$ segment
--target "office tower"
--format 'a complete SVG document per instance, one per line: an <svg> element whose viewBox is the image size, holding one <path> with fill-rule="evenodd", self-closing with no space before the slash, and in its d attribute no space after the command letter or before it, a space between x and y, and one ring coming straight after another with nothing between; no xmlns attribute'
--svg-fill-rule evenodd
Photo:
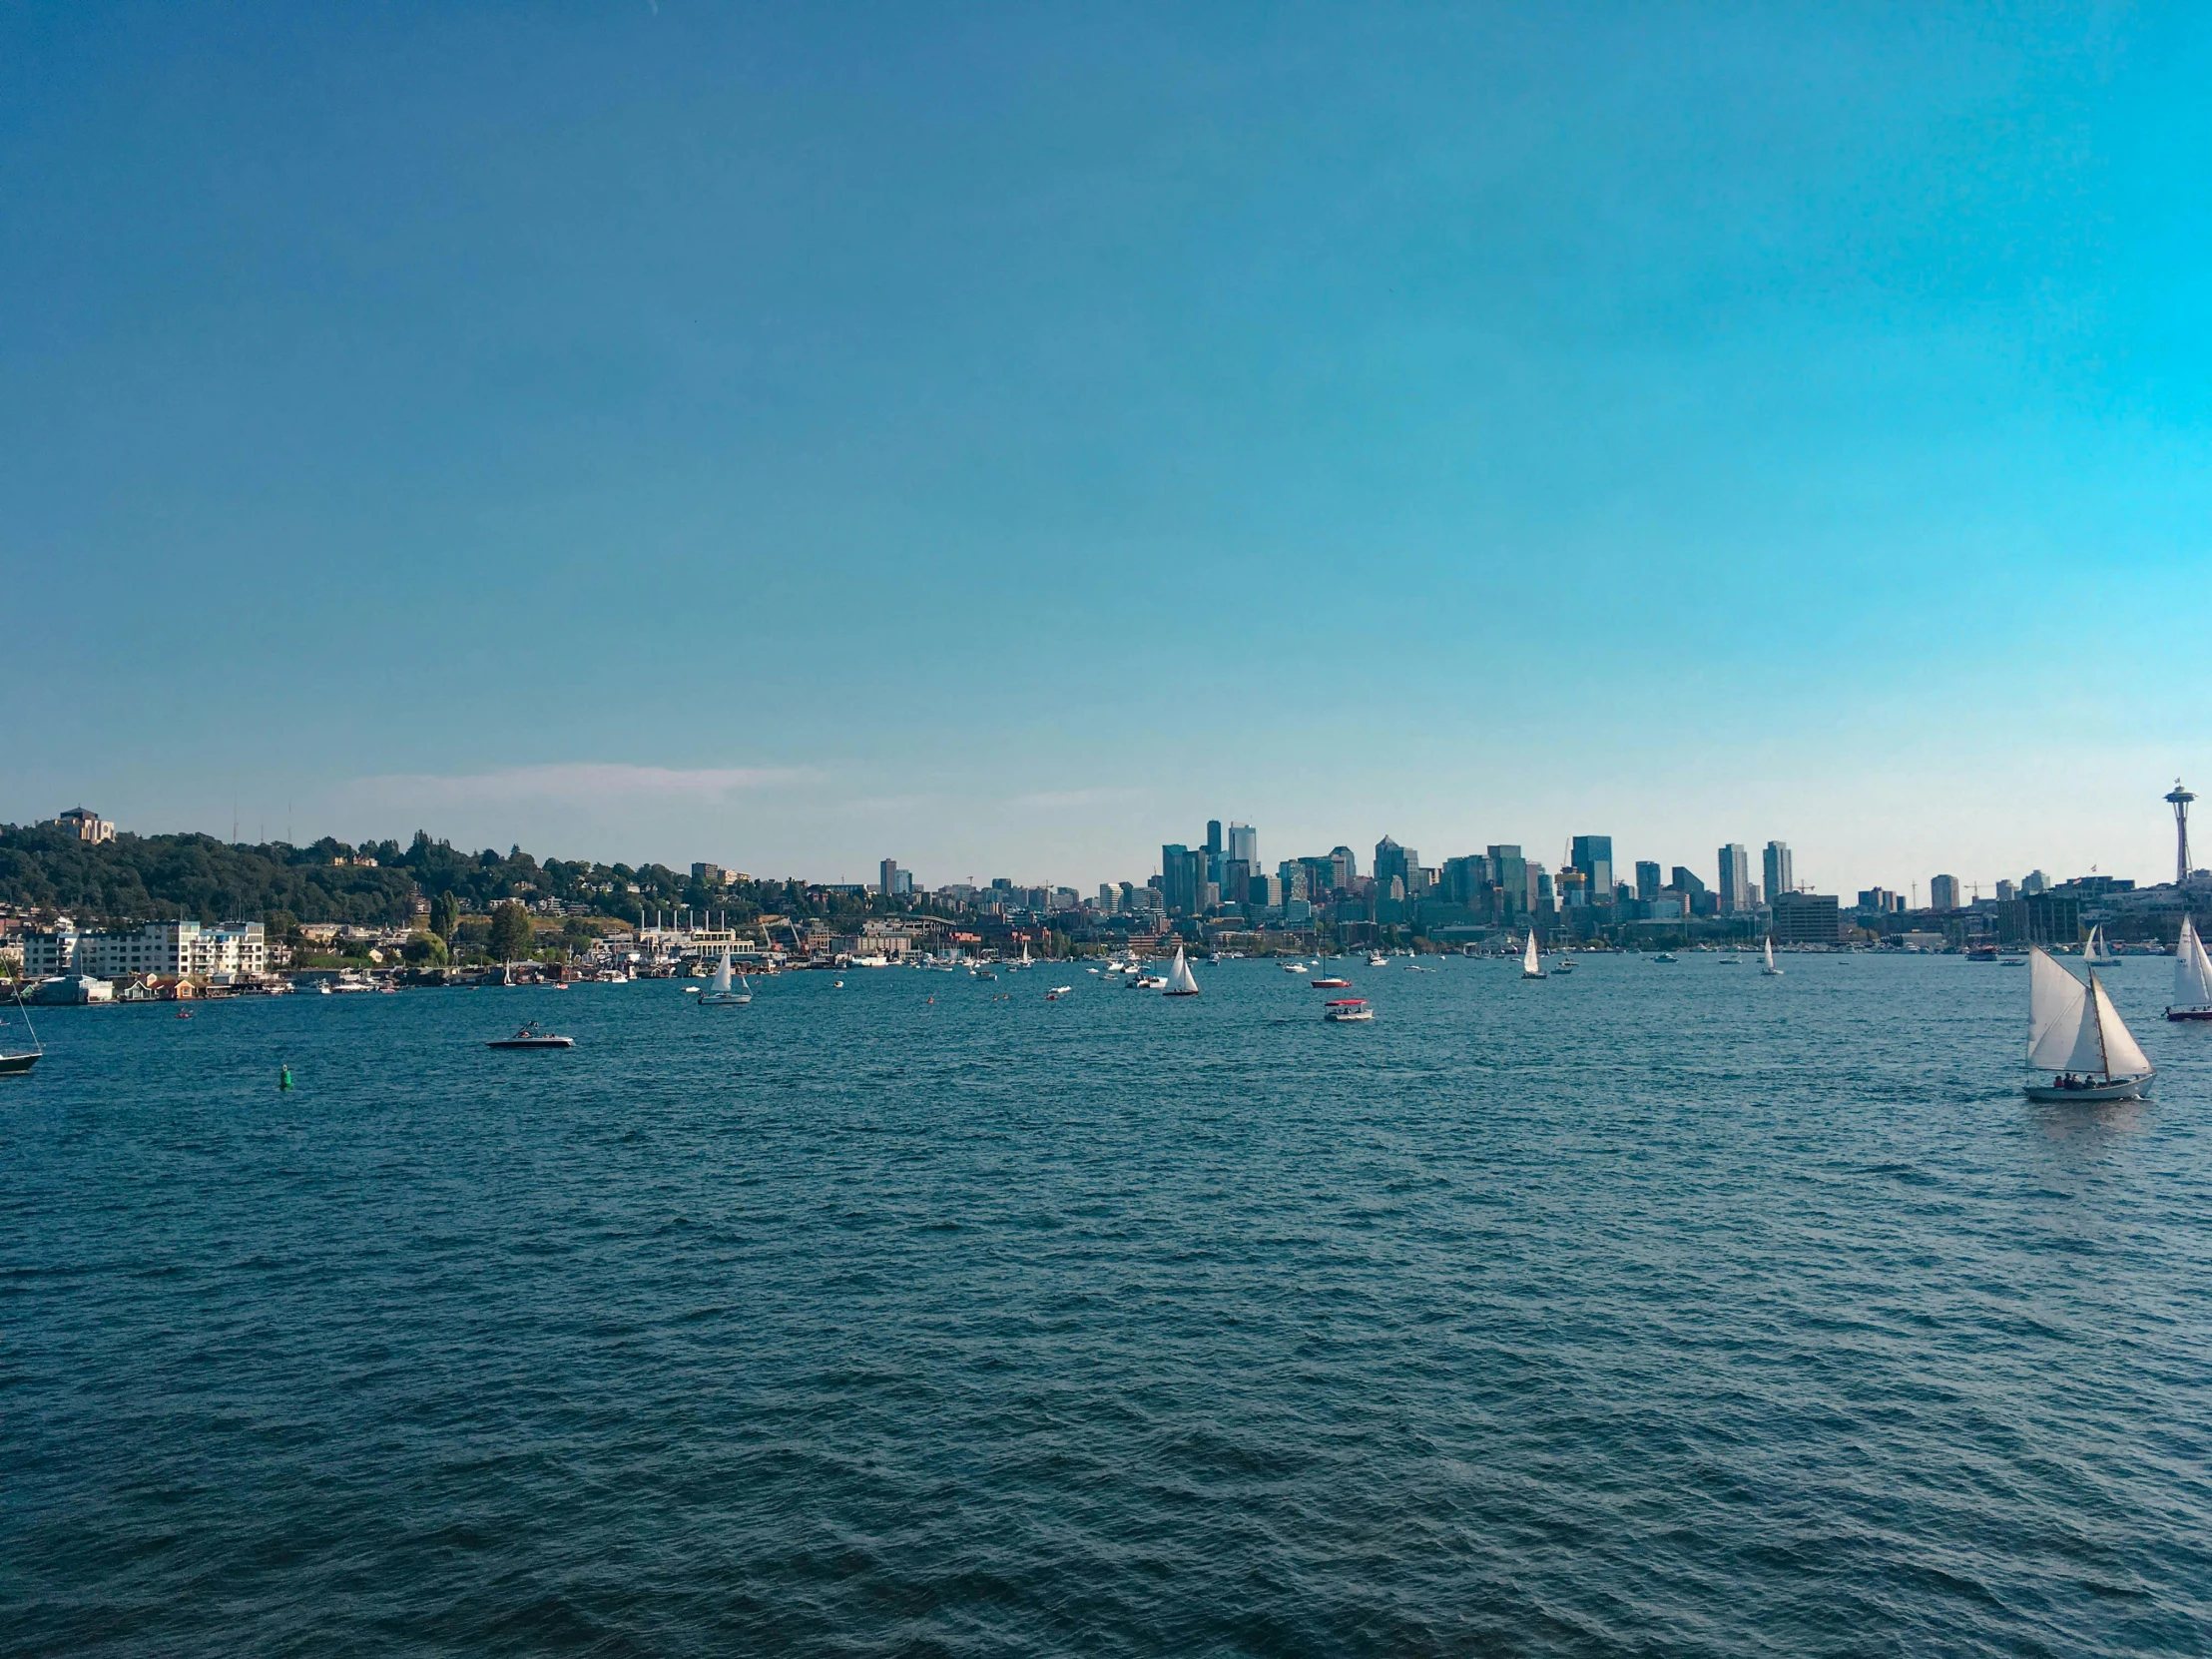
<svg viewBox="0 0 2212 1659"><path fill-rule="evenodd" d="M1702 880L1685 866L1676 865L1671 870L1670 883L1675 890L1687 896L1702 894L1708 890Z"/></svg>
<svg viewBox="0 0 2212 1659"><path fill-rule="evenodd" d="M1931 880L1930 895L1930 909L1940 911L1951 911L1960 908L1960 883L1955 876L1948 874L1937 874Z"/></svg>
<svg viewBox="0 0 2212 1659"><path fill-rule="evenodd" d="M2000 904L2014 899L2018 896L2015 883L2009 879L2000 878L1996 884L1996 899Z"/></svg>
<svg viewBox="0 0 2212 1659"><path fill-rule="evenodd" d="M2177 778L2174 789L2163 798L2173 809L2176 821L2177 840L2176 885L2186 884L2190 874L2190 858L2187 829L2187 809L2195 798Z"/></svg>
<svg viewBox="0 0 2212 1659"><path fill-rule="evenodd" d="M1635 865L1635 885L1637 899L1647 902L1656 899L1662 886L1661 865L1655 860L1638 860Z"/></svg>
<svg viewBox="0 0 2212 1659"><path fill-rule="evenodd" d="M1525 912L1529 907L1531 888L1530 867L1519 845L1490 845L1486 850L1490 864L1492 881L1499 892L1500 922Z"/></svg>
<svg viewBox="0 0 2212 1659"><path fill-rule="evenodd" d="M1548 915L1556 913L1558 906L1552 877L1541 862L1530 861L1527 865L1528 879L1526 894L1528 907L1531 912Z"/></svg>
<svg viewBox="0 0 2212 1659"><path fill-rule="evenodd" d="M886 897L912 893L912 877L910 871L902 870L895 859L885 858L880 861L878 890Z"/></svg>
<svg viewBox="0 0 2212 1659"><path fill-rule="evenodd" d="M1377 843L1373 875L1379 891L1386 891L1388 882L1393 878L1397 879L1409 889L1408 873L1411 866L1417 863L1417 855L1402 847L1386 834Z"/></svg>
<svg viewBox="0 0 2212 1659"><path fill-rule="evenodd" d="M1787 844L1778 840L1769 840L1763 852L1763 876L1765 892L1770 905L1778 895L1796 890L1790 849Z"/></svg>
<svg viewBox="0 0 2212 1659"><path fill-rule="evenodd" d="M2020 882L2020 891L2023 896L2032 896L2040 894L2048 890L2050 884L2047 875L2038 868L2030 871Z"/></svg>
<svg viewBox="0 0 2212 1659"><path fill-rule="evenodd" d="M1164 907L1172 915L1187 915L1194 912L1199 900L1198 888L1204 857L1203 850L1195 854L1182 843L1165 843L1162 850L1160 887Z"/></svg>
<svg viewBox="0 0 2212 1659"><path fill-rule="evenodd" d="M1205 849L1210 857L1217 858L1223 853L1223 827L1221 821L1209 821L1207 828L1207 835Z"/></svg>
<svg viewBox="0 0 2212 1659"><path fill-rule="evenodd" d="M1614 888L1612 843L1610 835L1577 835L1572 838L1570 850L1570 865L1583 872L1589 902L1593 904L1610 904Z"/></svg>
<svg viewBox="0 0 2212 1659"><path fill-rule="evenodd" d="M1222 901L1234 905L1247 904L1252 868L1248 861L1240 857L1226 856L1221 861L1222 874L1219 884Z"/></svg>
<svg viewBox="0 0 2212 1659"><path fill-rule="evenodd" d="M1332 890L1349 890L1358 879L1356 854L1347 846L1341 844L1333 848L1329 856L1333 866L1332 875Z"/></svg>
<svg viewBox="0 0 2212 1659"><path fill-rule="evenodd" d="M1283 903L1283 884L1280 878L1256 871L1249 875L1246 902L1250 907L1271 908Z"/></svg>
<svg viewBox="0 0 2212 1659"><path fill-rule="evenodd" d="M1225 850L1228 856L1243 860L1256 871L1259 866L1257 843L1257 830L1253 826L1232 824L1227 827Z"/></svg>
<svg viewBox="0 0 2212 1659"><path fill-rule="evenodd" d="M1717 885L1720 914L1732 914L1751 908L1748 850L1742 843L1727 843L1719 849L1719 879Z"/></svg>
<svg viewBox="0 0 2212 1659"><path fill-rule="evenodd" d="M1306 861L1302 859L1284 860L1277 869L1284 899L1296 898L1310 901L1311 892Z"/></svg>

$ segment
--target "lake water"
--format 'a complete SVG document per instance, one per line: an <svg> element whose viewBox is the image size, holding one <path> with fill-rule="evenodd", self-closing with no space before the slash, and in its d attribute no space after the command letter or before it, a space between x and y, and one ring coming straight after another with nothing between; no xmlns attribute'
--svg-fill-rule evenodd
<svg viewBox="0 0 2212 1659"><path fill-rule="evenodd" d="M1325 1026L1318 993L1264 961L1203 968L1199 1000L1125 991L1066 966L984 981L906 971L782 976L748 1008L701 1011L672 983L314 998L40 1013L49 1055L30 1080L0 1080L0 1641L6 1653L2091 1654L2206 1652L2212 1609L2212 1029L2163 1023L2171 963L2131 959L2106 977L2161 1073L2147 1104L2043 1108L2019 1098L2027 975L1952 958L1788 957L1783 979L1696 957L1604 960L1536 985L1497 960L1348 968L1376 1023ZM531 1016L577 1035L572 1053L495 1053L481 1046Z"/></svg>

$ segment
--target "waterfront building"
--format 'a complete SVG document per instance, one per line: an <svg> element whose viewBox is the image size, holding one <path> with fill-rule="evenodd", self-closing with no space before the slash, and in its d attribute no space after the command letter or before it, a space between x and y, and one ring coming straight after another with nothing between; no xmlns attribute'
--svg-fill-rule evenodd
<svg viewBox="0 0 2212 1659"><path fill-rule="evenodd" d="M1951 911L1962 907L1960 884L1955 876L1948 874L1938 874L1932 878L1930 889L1930 908L1938 911Z"/></svg>
<svg viewBox="0 0 2212 1659"><path fill-rule="evenodd" d="M1614 890L1612 841L1610 835L1585 834L1572 837L1570 848L1570 866L1583 872L1589 902L1593 904L1611 904Z"/></svg>
<svg viewBox="0 0 2212 1659"><path fill-rule="evenodd" d="M1770 895L1773 937L1780 943L1833 943L1841 938L1840 904L1837 896L1784 890Z"/></svg>
<svg viewBox="0 0 2212 1659"><path fill-rule="evenodd" d="M2079 940L2081 927L2080 900L2076 895L2046 890L1998 902L1996 913L1998 937L2003 943L2069 946Z"/></svg>
<svg viewBox="0 0 2212 1659"><path fill-rule="evenodd" d="M1764 849L1763 856L1764 889L1770 906L1778 896L1795 890L1793 862L1790 847L1780 840L1770 840Z"/></svg>
<svg viewBox="0 0 2212 1659"><path fill-rule="evenodd" d="M1755 901L1750 890L1748 850L1742 843L1727 843L1719 848L1719 877L1716 888L1720 914L1734 914L1750 909Z"/></svg>
<svg viewBox="0 0 2212 1659"><path fill-rule="evenodd" d="M1657 899L1663 885L1660 864L1654 860L1638 860L1635 864L1635 893L1638 900L1649 901Z"/></svg>
<svg viewBox="0 0 2212 1659"><path fill-rule="evenodd" d="M25 977L40 977L73 973L105 979L157 975L225 980L237 977L258 977L268 970L268 948L263 922L230 922L208 927L197 921L149 922L136 931L81 931L65 916L52 928L22 934Z"/></svg>

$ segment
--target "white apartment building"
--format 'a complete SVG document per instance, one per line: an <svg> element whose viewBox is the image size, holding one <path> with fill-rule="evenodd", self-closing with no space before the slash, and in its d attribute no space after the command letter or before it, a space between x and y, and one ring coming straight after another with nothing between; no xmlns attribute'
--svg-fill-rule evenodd
<svg viewBox="0 0 2212 1659"><path fill-rule="evenodd" d="M218 982L266 973L268 949L263 922L233 922L207 927L196 921L152 922L135 932L80 931L66 916L52 929L25 932L22 936L25 977L48 977L72 972L107 979L156 975L199 978Z"/></svg>

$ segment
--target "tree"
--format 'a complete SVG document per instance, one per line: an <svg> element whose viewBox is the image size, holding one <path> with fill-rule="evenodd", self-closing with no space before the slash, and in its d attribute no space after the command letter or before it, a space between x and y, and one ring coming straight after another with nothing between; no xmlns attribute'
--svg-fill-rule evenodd
<svg viewBox="0 0 2212 1659"><path fill-rule="evenodd" d="M495 960L512 960L528 956L534 945L534 932L527 910L519 903L510 902L497 906L493 912L489 943L490 953Z"/></svg>
<svg viewBox="0 0 2212 1659"><path fill-rule="evenodd" d="M446 944L440 936L434 933L424 933L410 937L401 951L406 962L417 965L444 965L448 958Z"/></svg>
<svg viewBox="0 0 2212 1659"><path fill-rule="evenodd" d="M429 917L429 930L443 940L450 941L459 919L460 909L458 902L450 892L440 892L431 899Z"/></svg>

